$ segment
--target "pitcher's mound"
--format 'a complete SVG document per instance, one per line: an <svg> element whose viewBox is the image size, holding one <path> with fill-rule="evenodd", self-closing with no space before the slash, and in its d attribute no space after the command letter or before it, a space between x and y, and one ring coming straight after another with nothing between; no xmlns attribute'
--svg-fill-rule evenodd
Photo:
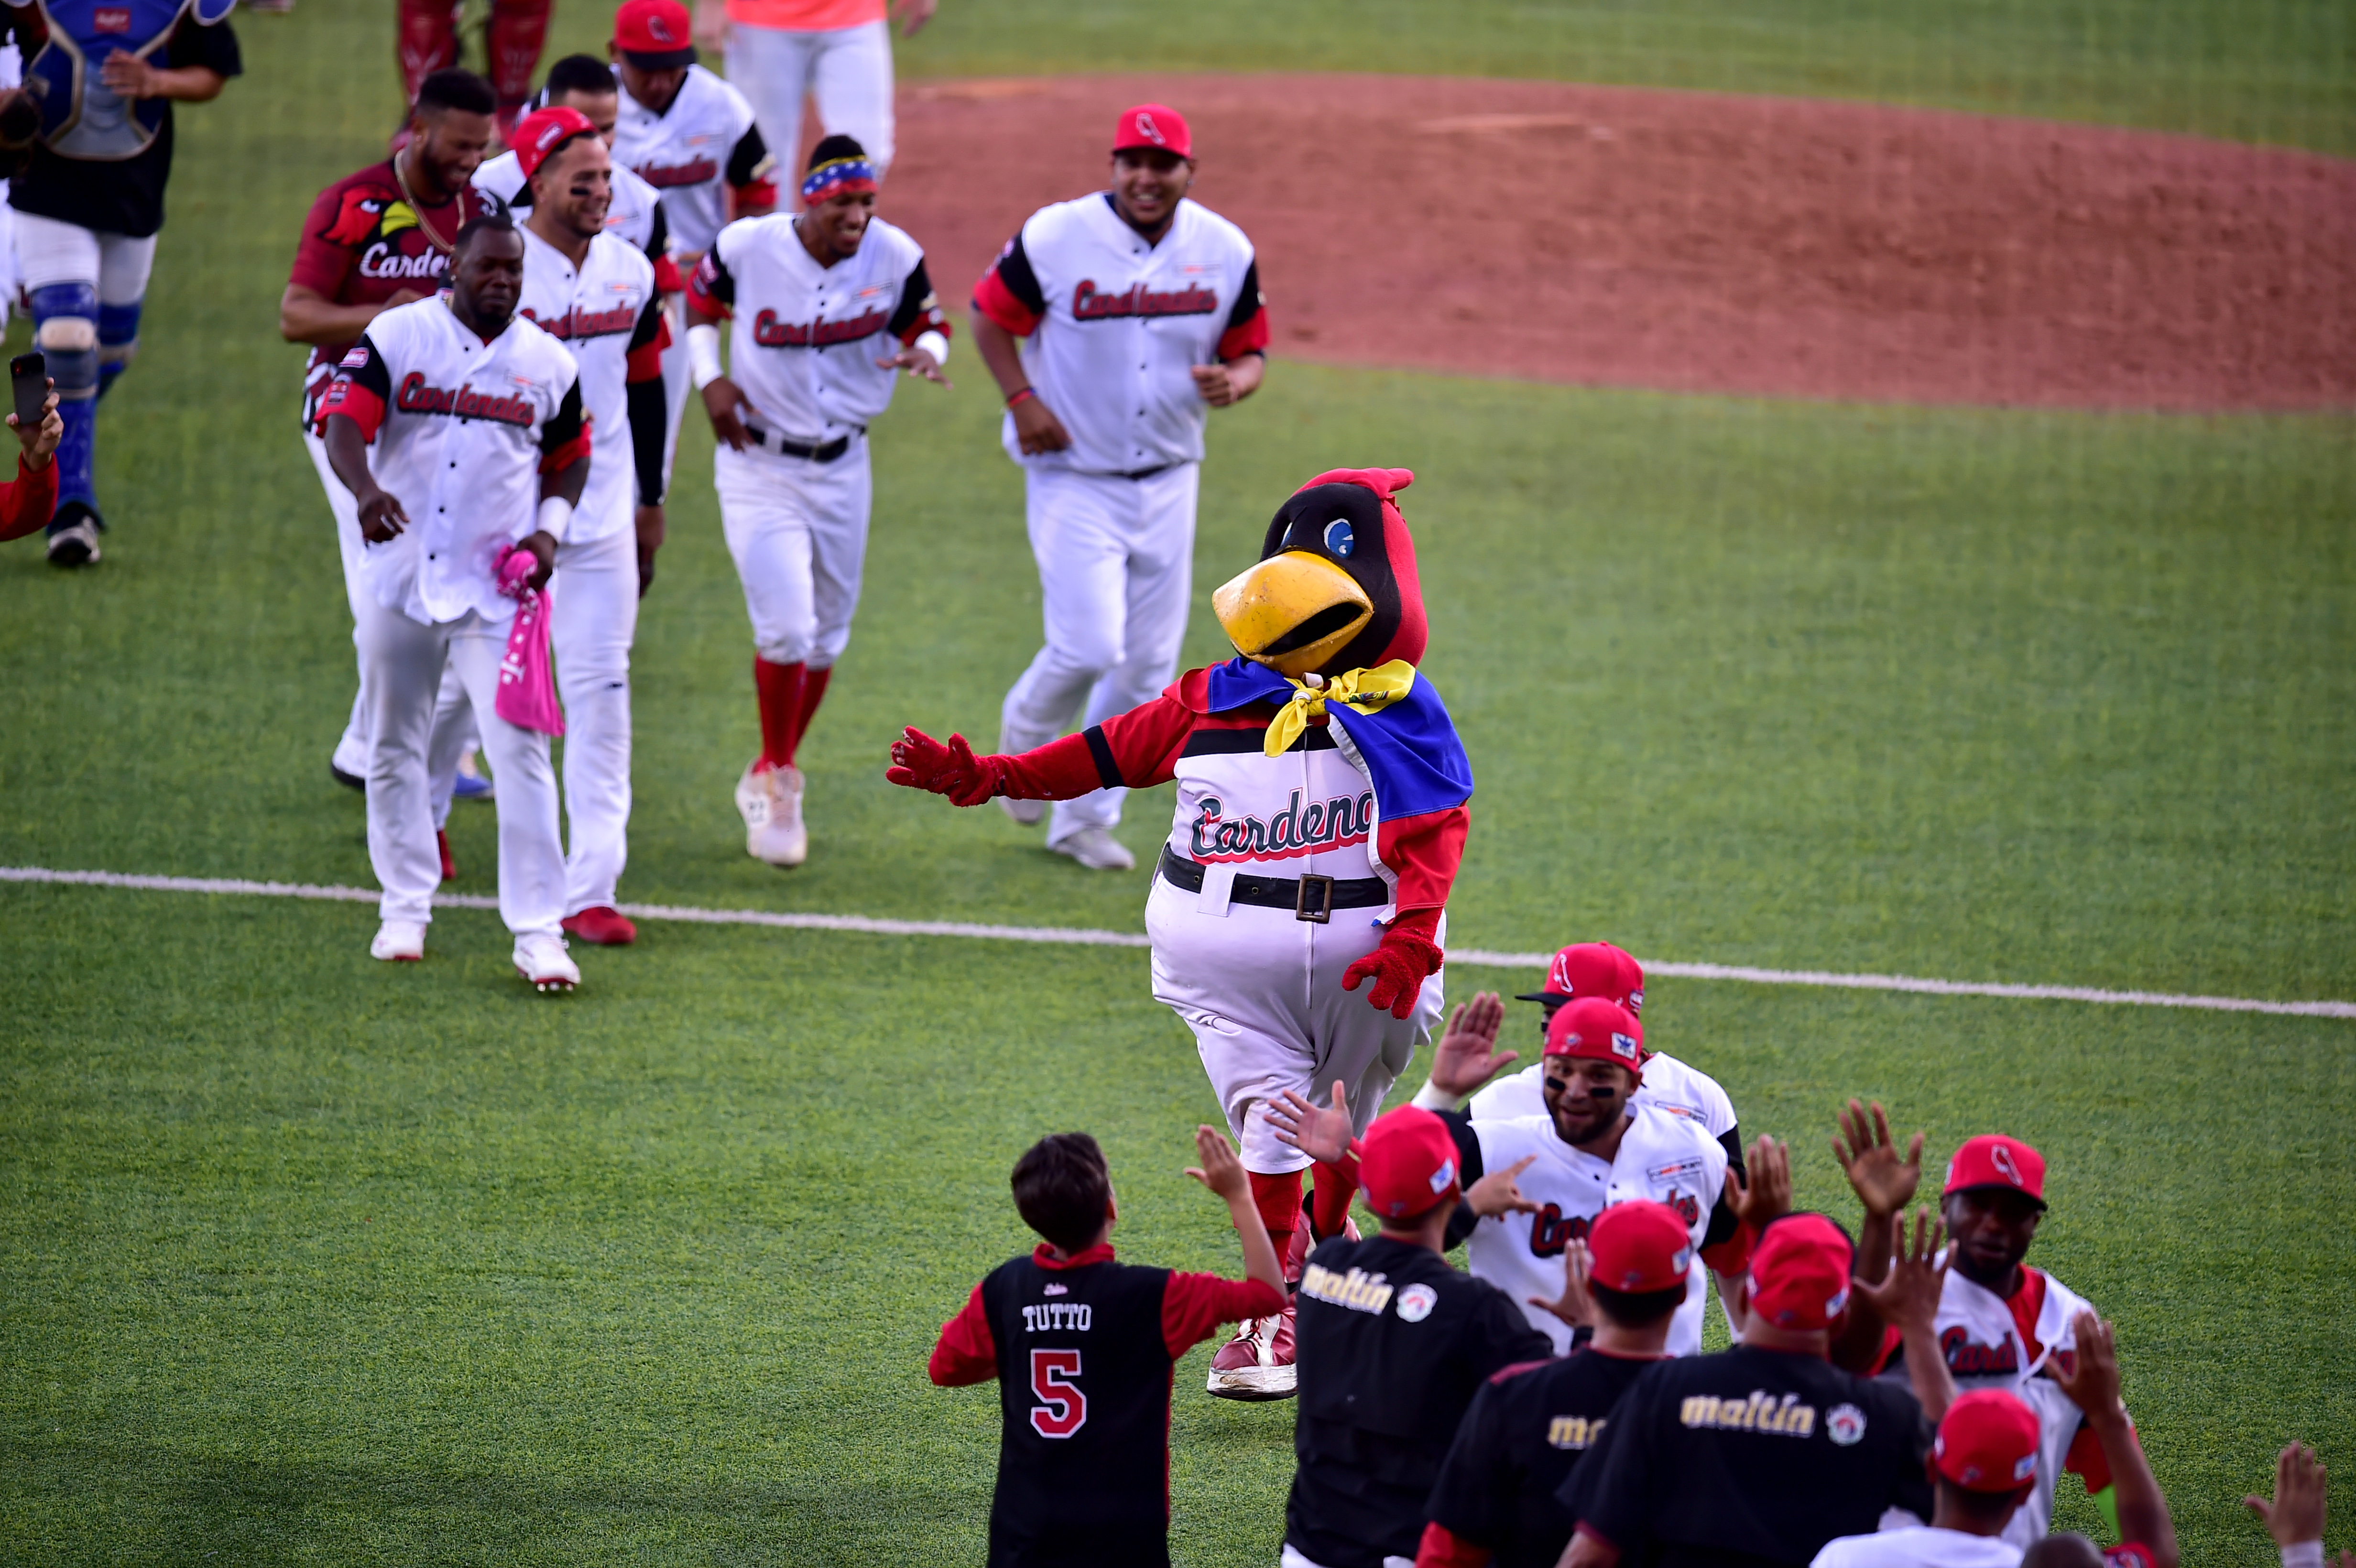
<svg viewBox="0 0 2356 1568"><path fill-rule="evenodd" d="M2356 404L2356 163L2151 133L1847 103L1449 78L1192 75L962 80L903 86L899 144L883 208L926 244L945 304L962 308L974 279L1031 209L1102 186L1114 116L1138 101L1169 101L1190 117L1201 164L1195 196L1242 225L1257 244L1279 356L1620 386L1847 399L2191 410L2334 408Z"/></svg>

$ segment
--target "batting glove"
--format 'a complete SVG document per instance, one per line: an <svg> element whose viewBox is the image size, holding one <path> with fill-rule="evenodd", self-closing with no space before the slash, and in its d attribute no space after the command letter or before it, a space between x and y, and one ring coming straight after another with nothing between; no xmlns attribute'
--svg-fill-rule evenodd
<svg viewBox="0 0 2356 1568"><path fill-rule="evenodd" d="M1378 947L1349 966L1343 978L1343 988L1355 992L1361 980L1372 978L1368 1000L1375 1008L1389 1009L1395 1019L1405 1020L1415 1008L1422 981L1440 967L1444 955L1440 948L1422 933L1397 923L1387 930Z"/></svg>
<svg viewBox="0 0 2356 1568"><path fill-rule="evenodd" d="M887 782L943 795L960 807L983 805L1001 793L1003 776L998 757L977 758L962 734L953 734L946 744L910 726L891 748L892 765L886 772Z"/></svg>

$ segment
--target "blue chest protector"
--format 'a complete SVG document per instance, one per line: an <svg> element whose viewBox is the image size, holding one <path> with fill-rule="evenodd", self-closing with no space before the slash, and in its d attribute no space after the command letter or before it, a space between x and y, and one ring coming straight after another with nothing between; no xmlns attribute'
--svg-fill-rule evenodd
<svg viewBox="0 0 2356 1568"><path fill-rule="evenodd" d="M25 86L40 108L43 141L59 156L87 160L120 160L135 156L152 144L169 108L163 99L127 101L106 87L100 77L105 59L121 51L146 60L163 49L184 15L207 27L224 21L233 9L236 0L5 0L12 6L37 5L48 26L48 40L25 69Z"/></svg>

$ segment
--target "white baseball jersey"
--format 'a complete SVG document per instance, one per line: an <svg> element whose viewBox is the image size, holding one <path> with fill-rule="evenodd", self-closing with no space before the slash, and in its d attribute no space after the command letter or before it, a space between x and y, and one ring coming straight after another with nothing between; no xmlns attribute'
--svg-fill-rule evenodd
<svg viewBox="0 0 2356 1568"><path fill-rule="evenodd" d="M1697 1122L1715 1138L1721 1138L1739 1125L1729 1095L1713 1078L1665 1053L1655 1052L1645 1059L1641 1087L1631 1099L1632 1104L1647 1104ZM1466 1108L1475 1121L1509 1119L1547 1114L1543 1097L1544 1060L1524 1070L1494 1082L1473 1095Z"/></svg>
<svg viewBox="0 0 2356 1568"><path fill-rule="evenodd" d="M751 187L766 179L770 164L750 106L738 90L700 65L692 65L669 106L659 114L637 102L616 77L619 102L613 156L659 192L673 244L688 253L707 251L727 219L727 193L732 188Z"/></svg>
<svg viewBox="0 0 2356 1568"><path fill-rule="evenodd" d="M1564 1253L1570 1241L1584 1240L1596 1215L1616 1203L1643 1199L1667 1204L1687 1222L1694 1249L1687 1300L1674 1319L1666 1349L1675 1357L1698 1353L1706 1281L1698 1254L1721 1193L1728 1162L1725 1149L1697 1123L1654 1107L1632 1106L1633 1120L1611 1162L1565 1143L1548 1115L1473 1123L1484 1174L1501 1171L1527 1156L1538 1157L1515 1180L1524 1196L1541 1207L1537 1214L1515 1213L1481 1219L1466 1243L1469 1272L1509 1294L1535 1327L1549 1335L1558 1355L1569 1352L1572 1331L1552 1315L1527 1304L1528 1297L1558 1298L1564 1289Z"/></svg>
<svg viewBox="0 0 2356 1568"><path fill-rule="evenodd" d="M665 253L669 229L657 190L618 161L612 167L612 197L604 229L653 259ZM528 210L532 201L516 153L509 151L480 165L471 183L520 211Z"/></svg>
<svg viewBox="0 0 2356 1568"><path fill-rule="evenodd" d="M719 233L690 288L701 309L733 314L728 374L753 407L747 421L772 432L815 444L862 429L887 408L901 372L875 365L926 330L947 331L916 241L882 219L871 219L858 252L827 268L813 258L795 229L793 214L777 213L733 222Z"/></svg>
<svg viewBox="0 0 2356 1568"><path fill-rule="evenodd" d="M560 468L588 447L577 365L563 345L520 316L487 343L458 321L444 294L382 312L340 363L317 415L347 414L371 438L369 467L379 485L401 503L409 523L391 542L368 546L365 570L377 603L426 624L450 622L476 610L488 620L505 619L514 605L498 592L494 564L501 549L536 530L542 459L555 458Z"/></svg>
<svg viewBox="0 0 2356 1568"><path fill-rule="evenodd" d="M2018 1568L2025 1548L2002 1539L1915 1524L1867 1535L1838 1538L1827 1543L1812 1561L1811 1568Z"/></svg>
<svg viewBox="0 0 2356 1568"><path fill-rule="evenodd" d="M585 545L631 527L638 493L626 390L632 350L652 355L660 340L662 319L652 264L643 253L612 232L594 237L578 273L565 256L526 226L519 226L525 243L523 290L517 313L569 347L578 366L582 410L592 422L593 464L567 533L570 540ZM658 369L650 361L644 368L651 376Z"/></svg>
<svg viewBox="0 0 2356 1568"><path fill-rule="evenodd" d="M2083 1413L2050 1376L2040 1375L2056 1353L2074 1353L2073 1317L2093 1307L2043 1271L2024 1268L2019 1305L2030 1320L2030 1338L2025 1337L2014 1306L1952 1268L1946 1273L1933 1328L1958 1391L1997 1387L2015 1393L2037 1414L2041 1427L2036 1484L2001 1538L2020 1552L2050 1531L2053 1495L2066 1457L2083 1422ZM1902 1367L1883 1375L1903 1380Z"/></svg>
<svg viewBox="0 0 2356 1568"><path fill-rule="evenodd" d="M1120 217L1108 191L1041 208L1027 220L976 289L976 304L1001 325L1025 338L1020 353L1030 382L1074 438L1065 452L1022 457L1011 411L1003 421L1002 445L1018 462L1103 474L1130 474L1203 458L1206 410L1191 370L1265 347L1267 332L1252 245L1238 227L1190 199L1182 199L1170 229L1151 245Z"/></svg>

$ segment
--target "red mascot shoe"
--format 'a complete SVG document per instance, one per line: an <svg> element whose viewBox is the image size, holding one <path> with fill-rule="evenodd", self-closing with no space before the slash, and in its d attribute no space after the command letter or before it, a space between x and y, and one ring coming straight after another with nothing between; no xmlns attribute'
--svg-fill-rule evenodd
<svg viewBox="0 0 2356 1568"><path fill-rule="evenodd" d="M634 923L610 906L593 906L563 919L560 924L568 936L594 945L628 945L635 942L637 932Z"/></svg>

